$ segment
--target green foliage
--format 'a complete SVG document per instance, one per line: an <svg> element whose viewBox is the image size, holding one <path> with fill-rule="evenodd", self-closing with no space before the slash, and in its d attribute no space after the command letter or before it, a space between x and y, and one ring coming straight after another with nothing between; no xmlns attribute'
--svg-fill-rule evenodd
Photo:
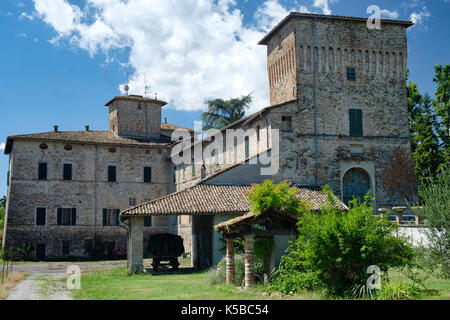
<svg viewBox="0 0 450 320"><path fill-rule="evenodd" d="M450 124L450 65L448 64L444 66L438 64L435 68L435 76L432 80L437 84L437 88L435 92L435 96L436 98L433 103L434 108L437 116L441 119L441 124L437 130L439 134L440 138L442 142L442 147L445 153L444 159L450 159L450 140L449 136Z"/></svg>
<svg viewBox="0 0 450 320"><path fill-rule="evenodd" d="M252 207L252 211L257 216L264 213L275 212L292 214L296 215L302 213L306 206L307 205L294 196L299 193L297 187L291 187L288 182L283 182L276 184L271 180L266 180L261 184L256 184L252 185L251 189L247 196Z"/></svg>
<svg viewBox="0 0 450 320"><path fill-rule="evenodd" d="M436 182L431 182L423 186L419 189L419 193L423 201L423 209L418 212L425 220L425 223L430 226L430 230L427 235L431 245L428 250L425 256L428 260L425 264L432 268L442 270L442 274L445 278L450 279L450 202L450 167L448 166L443 168L441 173L437 177Z"/></svg>
<svg viewBox="0 0 450 320"><path fill-rule="evenodd" d="M254 251L255 257L264 260L270 257L275 247L275 243L274 239L272 237L268 238L255 238L254 243Z"/></svg>
<svg viewBox="0 0 450 320"><path fill-rule="evenodd" d="M229 100L218 99L208 100L204 102L208 105L208 110L202 114L202 120L204 124L203 130L216 129L221 129L230 124L244 117L245 111L249 106L252 101L251 93L249 95L238 98L234 98Z"/></svg>
<svg viewBox="0 0 450 320"><path fill-rule="evenodd" d="M373 299L380 300L415 300L421 295L421 291L420 287L416 284L412 283L392 283L385 281L382 283L381 290L376 290L374 293Z"/></svg>
<svg viewBox="0 0 450 320"><path fill-rule="evenodd" d="M206 273L205 277L210 283L215 285L225 283L226 281L226 262L224 257L219 263L216 268L212 268ZM245 275L245 271L244 254L235 255L235 278L234 285L241 286L243 282Z"/></svg>
<svg viewBox="0 0 450 320"><path fill-rule="evenodd" d="M293 271L289 272L281 272L275 276L271 282L268 287L268 291L271 292L277 291L286 294L297 294L303 291L307 290L311 291L322 287L323 285L318 276L318 272L306 272Z"/></svg>
<svg viewBox="0 0 450 320"><path fill-rule="evenodd" d="M0 198L0 248L2 244L2 242L4 225L5 215L6 199L5 195L4 197Z"/></svg>
<svg viewBox="0 0 450 320"><path fill-rule="evenodd" d="M413 257L413 252L407 240L393 236L393 232L398 228L395 224L388 222L387 217L382 218L373 216L372 198L367 193L364 203L355 198L350 204L350 211L344 212L335 209L330 202L333 198L330 190L327 188L323 190L329 195L329 201L322 209L320 214L308 211L301 216L298 223L299 237L288 249L287 255L282 258L281 265L282 269L280 277L287 279L288 275L294 272L311 272L316 273L318 278L330 294L343 296L347 294L357 285L364 285L368 279L367 268L372 265L377 265L381 270L386 272L388 268L407 265Z"/></svg>

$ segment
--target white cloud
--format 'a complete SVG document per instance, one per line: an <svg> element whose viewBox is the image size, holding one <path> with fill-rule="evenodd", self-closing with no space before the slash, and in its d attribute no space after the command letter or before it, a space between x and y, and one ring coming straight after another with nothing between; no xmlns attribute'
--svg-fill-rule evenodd
<svg viewBox="0 0 450 320"><path fill-rule="evenodd" d="M0 146L0 151L3 151L5 148L6 144L5 143L1 143Z"/></svg>
<svg viewBox="0 0 450 320"><path fill-rule="evenodd" d="M410 16L410 19L413 23L418 24L422 24L431 16L430 13L426 7L427 6L423 6L421 10L417 12L413 12Z"/></svg>
<svg viewBox="0 0 450 320"><path fill-rule="evenodd" d="M169 100L178 109L195 110L204 109L204 100L210 98L228 98L253 93L254 101L250 111L255 111L269 104L266 52L266 47L257 45L258 41L275 25L290 12L276 0L267 0L262 3L256 14L258 22L252 26L243 26L243 13L235 7L236 0L127 0L87 0L83 10L65 0L34 0L37 16L53 27L58 35L50 42L57 44L61 41L66 41L72 45L87 51L91 56L101 52L106 54L107 62L114 60L110 57L113 50L126 47L130 49L128 61L118 61L119 66L129 66L137 70L130 80L130 94L144 94L144 72L150 87L150 93L158 92L158 98ZM302 6L299 10L306 11L308 7ZM124 94L123 83L120 87Z"/></svg>
<svg viewBox="0 0 450 320"><path fill-rule="evenodd" d="M390 11L386 9L384 9L380 11L382 17L386 17L390 19L397 19L399 17L399 13L396 11Z"/></svg>
<svg viewBox="0 0 450 320"><path fill-rule="evenodd" d="M332 11L330 8L330 4L332 4L338 1L339 0L314 0L313 6L322 10L322 13L325 14L329 15L333 12Z"/></svg>
<svg viewBox="0 0 450 320"><path fill-rule="evenodd" d="M20 20L27 19L32 21L33 19L34 21L34 17L31 15L26 14L28 13L22 12L19 17L18 19Z"/></svg>

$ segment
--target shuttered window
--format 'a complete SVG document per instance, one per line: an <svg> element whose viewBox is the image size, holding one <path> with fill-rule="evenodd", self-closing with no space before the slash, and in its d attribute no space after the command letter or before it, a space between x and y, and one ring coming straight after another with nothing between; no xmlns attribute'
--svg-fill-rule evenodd
<svg viewBox="0 0 450 320"><path fill-rule="evenodd" d="M47 180L47 163L39 163L38 168L38 179L41 180Z"/></svg>
<svg viewBox="0 0 450 320"><path fill-rule="evenodd" d="M119 223L120 209L108 209L104 208L103 211L103 226L119 226Z"/></svg>
<svg viewBox="0 0 450 320"><path fill-rule="evenodd" d="M36 209L36 225L43 226L47 225L46 224L46 208L43 208L41 207Z"/></svg>
<svg viewBox="0 0 450 320"><path fill-rule="evenodd" d="M362 112L362 110L358 109L349 109L349 114L350 132L350 136L363 136Z"/></svg>
<svg viewBox="0 0 450 320"><path fill-rule="evenodd" d="M150 216L146 216L148 217L144 217L144 226L147 227L151 227L152 225L152 217Z"/></svg>
<svg viewBox="0 0 450 320"><path fill-rule="evenodd" d="M356 81L356 79L355 68L347 68L347 80L352 81Z"/></svg>
<svg viewBox="0 0 450 320"><path fill-rule="evenodd" d="M76 224L76 208L58 208L57 211L57 225L68 226L75 226Z"/></svg>
<svg viewBox="0 0 450 320"><path fill-rule="evenodd" d="M292 116L282 116L282 130L287 132L291 132L292 130Z"/></svg>
<svg viewBox="0 0 450 320"><path fill-rule="evenodd" d="M63 180L72 180L72 164L68 163L64 163L66 164L63 164Z"/></svg>
<svg viewBox="0 0 450 320"><path fill-rule="evenodd" d="M117 175L116 173L117 169L116 171L116 166L108 166L108 182L116 182Z"/></svg>
<svg viewBox="0 0 450 320"><path fill-rule="evenodd" d="M151 167L144 167L144 183L151 183L152 181L152 172Z"/></svg>

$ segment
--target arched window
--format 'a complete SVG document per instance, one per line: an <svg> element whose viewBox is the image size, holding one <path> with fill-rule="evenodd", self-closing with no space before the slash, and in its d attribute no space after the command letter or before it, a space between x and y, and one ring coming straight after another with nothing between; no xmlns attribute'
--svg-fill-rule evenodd
<svg viewBox="0 0 450 320"><path fill-rule="evenodd" d="M362 201L364 200L364 196L370 188L370 178L366 171L362 169L358 168L353 168L346 172L343 178L343 199L344 203L348 205L349 201L353 200L353 197L358 198Z"/></svg>

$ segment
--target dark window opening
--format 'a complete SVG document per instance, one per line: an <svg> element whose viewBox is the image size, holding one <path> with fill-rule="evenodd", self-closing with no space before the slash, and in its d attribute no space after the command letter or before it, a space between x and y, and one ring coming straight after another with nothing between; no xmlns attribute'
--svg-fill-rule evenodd
<svg viewBox="0 0 450 320"><path fill-rule="evenodd" d="M351 81L355 81L356 79L355 68L347 68L347 80Z"/></svg>
<svg viewBox="0 0 450 320"><path fill-rule="evenodd" d="M72 164L66 163L63 166L63 180L72 180Z"/></svg>
<svg viewBox="0 0 450 320"><path fill-rule="evenodd" d="M46 208L37 208L36 211L36 225L43 226L47 225L46 224Z"/></svg>
<svg viewBox="0 0 450 320"><path fill-rule="evenodd" d="M70 255L70 241L62 241L62 255Z"/></svg>
<svg viewBox="0 0 450 320"><path fill-rule="evenodd" d="M245 138L245 157L246 159L249 158L249 138L247 135Z"/></svg>
<svg viewBox="0 0 450 320"><path fill-rule="evenodd" d="M282 116L282 130L285 131L292 131L292 116Z"/></svg>
<svg viewBox="0 0 450 320"><path fill-rule="evenodd" d="M362 114L362 110L358 109L349 109L350 132L350 136L363 136L363 131Z"/></svg>
<svg viewBox="0 0 450 320"><path fill-rule="evenodd" d="M103 212L103 226L119 226L119 221L120 209L105 209L104 207Z"/></svg>
<svg viewBox="0 0 450 320"><path fill-rule="evenodd" d="M132 205L136 205L136 198L130 198L129 200L129 204Z"/></svg>
<svg viewBox="0 0 450 320"><path fill-rule="evenodd" d="M75 226L76 224L76 208L58 208L57 211L57 225L68 226Z"/></svg>
<svg viewBox="0 0 450 320"><path fill-rule="evenodd" d="M117 170L116 166L108 166L108 182L116 182L117 176Z"/></svg>
<svg viewBox="0 0 450 320"><path fill-rule="evenodd" d="M84 242L85 250L85 254L86 252L88 254L92 252L93 248L93 240L85 240Z"/></svg>
<svg viewBox="0 0 450 320"><path fill-rule="evenodd" d="M146 216L148 217L144 217L144 227L151 227L152 225L152 217L150 216Z"/></svg>
<svg viewBox="0 0 450 320"><path fill-rule="evenodd" d="M47 180L47 163L39 163L38 174L38 179L41 180Z"/></svg>
<svg viewBox="0 0 450 320"><path fill-rule="evenodd" d="M144 183L151 183L152 181L152 168L150 167L144 167Z"/></svg>
<svg viewBox="0 0 450 320"><path fill-rule="evenodd" d="M194 158L192 158L191 163L192 176L196 177L194 176L196 176L196 171Z"/></svg>

